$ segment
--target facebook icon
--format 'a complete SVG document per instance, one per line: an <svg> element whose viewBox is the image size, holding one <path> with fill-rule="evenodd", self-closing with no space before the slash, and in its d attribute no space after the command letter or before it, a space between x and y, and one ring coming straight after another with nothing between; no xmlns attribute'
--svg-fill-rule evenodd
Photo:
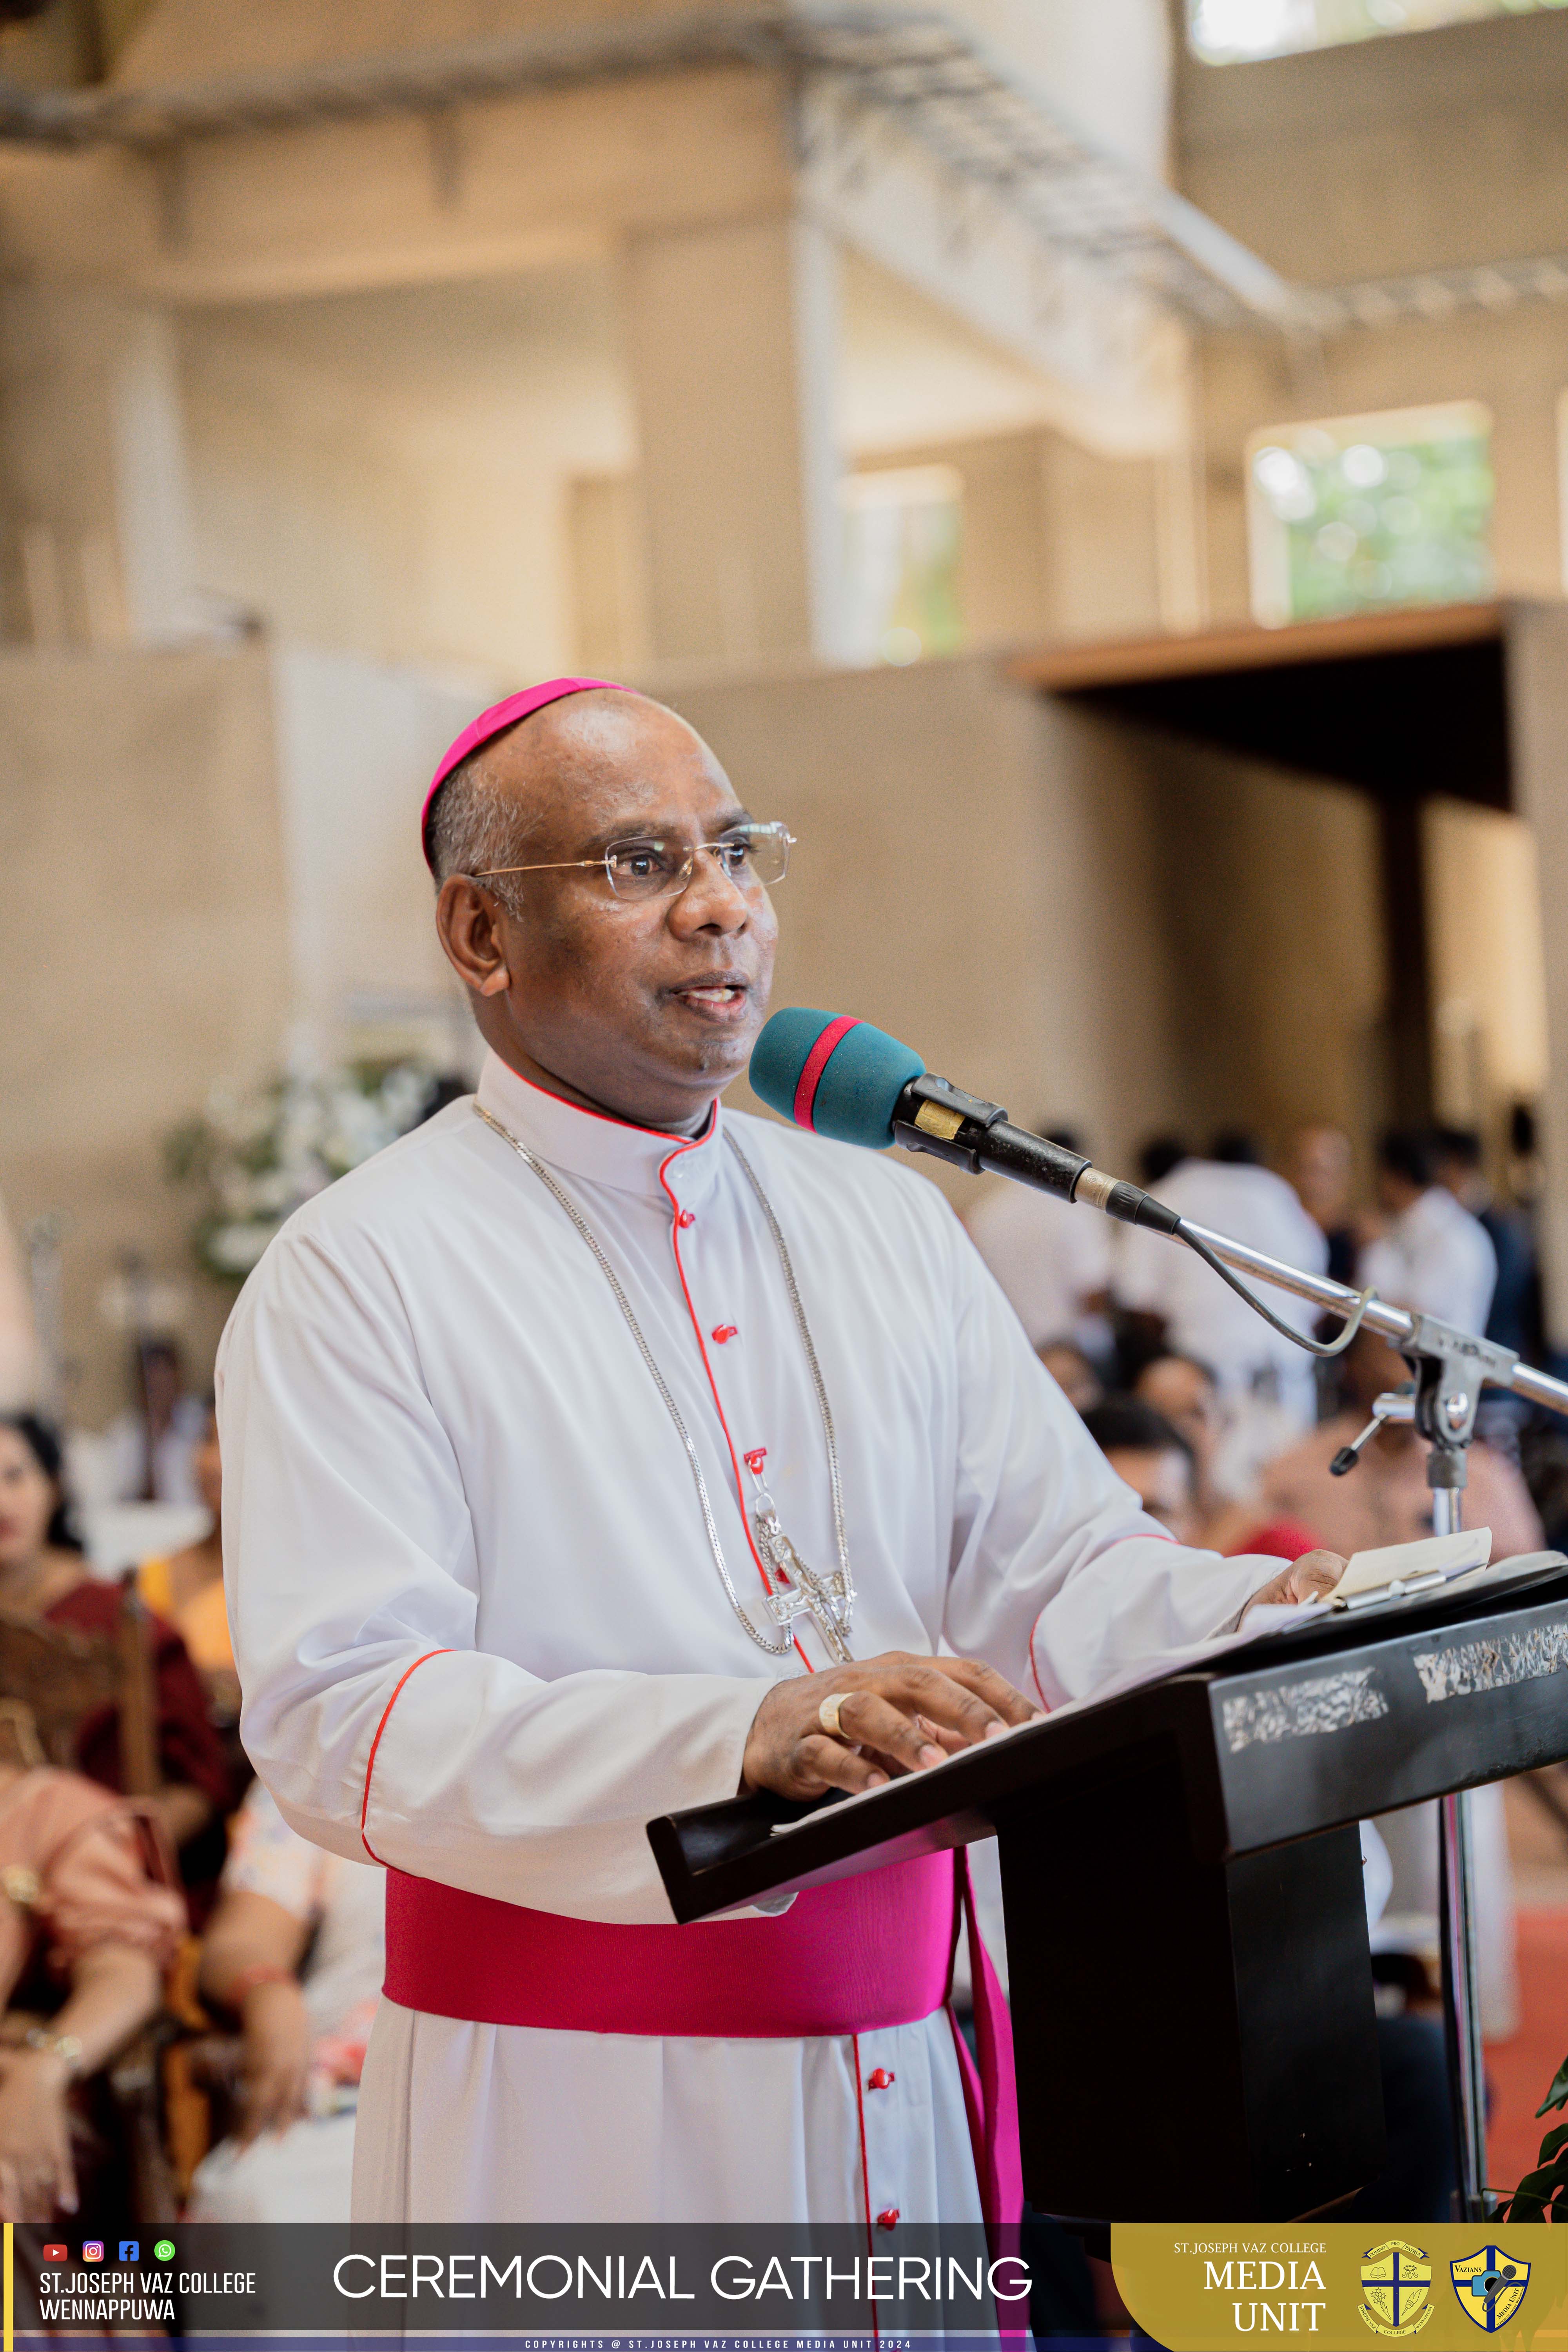
<svg viewBox="0 0 1568 2352"><path fill-rule="evenodd" d="M139 2259L139 2242L134 2240L127 2240L119 2242L119 2260L122 2263L136 2263Z"/></svg>

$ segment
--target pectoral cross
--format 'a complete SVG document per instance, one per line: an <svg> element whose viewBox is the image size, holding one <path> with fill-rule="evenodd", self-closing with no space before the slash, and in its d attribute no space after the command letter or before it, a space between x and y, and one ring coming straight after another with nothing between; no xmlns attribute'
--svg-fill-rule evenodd
<svg viewBox="0 0 1568 2352"><path fill-rule="evenodd" d="M837 1663L854 1663L848 1642L855 1597L842 1569L824 1577L804 1561L779 1520L776 1507L762 1475L765 1449L760 1449L745 1456L758 1490L752 1517L758 1549L773 1582L766 1600L774 1622L787 1630L802 1614L811 1616L831 1657Z"/></svg>

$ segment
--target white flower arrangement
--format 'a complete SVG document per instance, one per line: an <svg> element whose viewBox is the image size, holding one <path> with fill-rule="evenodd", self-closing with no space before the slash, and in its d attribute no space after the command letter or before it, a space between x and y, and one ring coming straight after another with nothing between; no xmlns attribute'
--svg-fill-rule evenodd
<svg viewBox="0 0 1568 2352"><path fill-rule="evenodd" d="M212 1090L204 1114L184 1123L165 1139L165 1163L172 1181L201 1183L207 1196L191 1235L196 1258L207 1272L229 1285L243 1281L287 1219L307 1201L422 1121L437 1090L439 1075L427 1064L405 1060L319 1070L300 1063L248 1092L223 1085Z"/></svg>

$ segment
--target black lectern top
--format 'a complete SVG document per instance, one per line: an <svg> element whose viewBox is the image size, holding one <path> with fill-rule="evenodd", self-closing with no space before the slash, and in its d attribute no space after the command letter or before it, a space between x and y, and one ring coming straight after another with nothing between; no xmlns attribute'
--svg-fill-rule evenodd
<svg viewBox="0 0 1568 2352"><path fill-rule="evenodd" d="M872 1797L805 1805L763 1794L665 1816L648 1823L648 1834L677 1920L694 1921L767 1896L992 1834L1020 1799L1041 1790L1068 1800L1076 1782L1098 1786L1163 1748L1179 1777L1194 1855L1219 1864L1358 1819L1568 1759L1568 1559L1546 1553L1507 1582L1336 1613L1223 1654L1211 1662L970 1749L932 1772L897 1780Z"/></svg>

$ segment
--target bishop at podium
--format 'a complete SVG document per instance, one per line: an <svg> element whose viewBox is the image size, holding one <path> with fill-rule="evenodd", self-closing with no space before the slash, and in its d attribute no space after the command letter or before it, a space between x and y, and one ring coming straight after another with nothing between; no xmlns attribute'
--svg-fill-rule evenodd
<svg viewBox="0 0 1568 2352"><path fill-rule="evenodd" d="M676 714L605 681L555 680L484 713L443 761L422 822L442 941L489 1048L477 1090L302 1208L272 1243L237 1305L219 1359L226 1565L247 1750L287 1818L309 1839L388 1869L388 1973L358 2108L355 2215L383 2221L830 2221L894 2234L902 2222L1012 2218L1019 2197L1010 2077L973 2084L945 2003L963 1874L946 1853L808 1891L784 1913L675 1927L644 1833L648 1818L762 1787L796 1797L868 1786L1092 1689L1134 1658L1214 1633L1249 1603L1322 1589L1338 1564L1218 1556L1177 1548L1108 1468L936 1189L892 1161L720 1108L766 1010L789 833L745 809L712 752ZM878 919L875 859L862 872L867 921Z"/></svg>

